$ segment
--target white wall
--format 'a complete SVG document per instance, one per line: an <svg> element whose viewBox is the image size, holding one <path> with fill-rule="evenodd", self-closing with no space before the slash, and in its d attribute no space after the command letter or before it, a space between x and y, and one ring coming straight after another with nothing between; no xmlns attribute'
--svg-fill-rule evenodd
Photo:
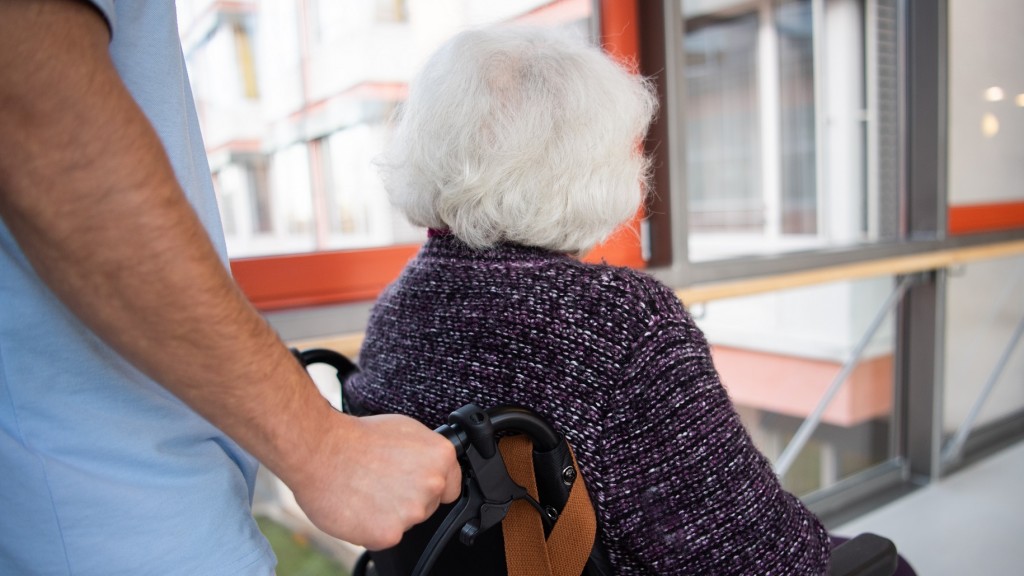
<svg viewBox="0 0 1024 576"><path fill-rule="evenodd" d="M1019 0L949 0L949 105L949 200L951 205L1024 200L1024 111L1024 66L1020 57L1024 52L1024 3ZM984 125L992 126L993 119L998 126L998 132L985 134ZM993 100L1002 92L1001 100Z"/></svg>

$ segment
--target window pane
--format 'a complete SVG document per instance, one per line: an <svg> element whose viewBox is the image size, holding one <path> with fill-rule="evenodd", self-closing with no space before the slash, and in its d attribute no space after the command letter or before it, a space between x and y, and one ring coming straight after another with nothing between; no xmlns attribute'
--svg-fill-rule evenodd
<svg viewBox="0 0 1024 576"><path fill-rule="evenodd" d="M235 257L369 247L421 242L425 231L412 228L391 209L371 162L388 136L388 119L405 95L407 83L425 57L451 35L466 27L500 22L524 22L589 30L590 0L504 0L438 1L413 3L402 0L247 0L227 3L204 0L178 0L179 28L227 234L229 255Z"/></svg>
<svg viewBox="0 0 1024 576"><path fill-rule="evenodd" d="M686 61L687 171L691 230L695 232L734 231L762 231L764 224L764 207L761 187L760 140L760 118L758 102L756 37L758 24L756 13L714 21L687 31L685 38Z"/></svg>
<svg viewBox="0 0 1024 576"><path fill-rule="evenodd" d="M386 134L386 124L382 121L361 124L335 132L323 140L326 148L322 170L326 180L327 196L326 215L329 234L326 244L328 249L336 249L419 241L423 233L391 212L385 193L372 163L373 158L382 147Z"/></svg>
<svg viewBox="0 0 1024 576"><path fill-rule="evenodd" d="M711 345L716 367L757 447L776 464L804 420L814 412L822 397L838 377L895 287L891 278L829 284L719 301L690 307ZM786 488L800 495L827 488L842 479L893 458L893 359L895 323L891 312L886 315L859 358L854 359L850 372L825 410L819 426L782 476Z"/></svg>
<svg viewBox="0 0 1024 576"><path fill-rule="evenodd" d="M959 0L949 2L949 159L948 189L951 219L962 209L972 209L977 224L1019 225L1024 201L1020 183L1024 177L1024 75L1019 56L1024 46L1019 24L1024 18L1024 4L1010 0L989 0L970 2ZM976 431L1019 419L1024 407L1024 298L1024 257L1019 256L973 263L953 270L948 278L945 342L944 431L947 438L958 432Z"/></svg>
<svg viewBox="0 0 1024 576"><path fill-rule="evenodd" d="M758 0L743 2L724 0L682 0L685 99L681 108L685 136L688 260L703 261L746 255L779 253L896 239L899 233L898 143L892 137L898 121L898 94L893 88L896 25L890 0L866 3L861 0Z"/></svg>
<svg viewBox="0 0 1024 576"><path fill-rule="evenodd" d="M949 56L949 203L952 207L1023 202L1024 196L1020 183L1024 180L1024 165L1021 152L1024 148L1024 74L1019 55L1024 48L1024 39L1020 25L1024 18L1024 4L1013 0L985 0L974 2L951 1L949 23L950 44L953 48Z"/></svg>
<svg viewBox="0 0 1024 576"><path fill-rule="evenodd" d="M272 232L263 251L268 253L273 252L294 252L312 249L314 234L313 206L311 190L308 147L298 142L273 153L270 160L271 208Z"/></svg>
<svg viewBox="0 0 1024 576"><path fill-rule="evenodd" d="M813 38L810 1L790 1L779 4L775 12L779 43L780 103L780 137L782 199L781 230L783 234L815 234L817 230L816 157Z"/></svg>
<svg viewBox="0 0 1024 576"><path fill-rule="evenodd" d="M944 405L944 434L951 437L967 420L972 410L978 411L967 424L974 429L1020 414L1024 408L1024 345L1018 333L1024 320L1024 301L1020 296L1024 291L1024 257L976 262L963 267L949 278L947 294ZM1002 358L1001 371L996 372Z"/></svg>

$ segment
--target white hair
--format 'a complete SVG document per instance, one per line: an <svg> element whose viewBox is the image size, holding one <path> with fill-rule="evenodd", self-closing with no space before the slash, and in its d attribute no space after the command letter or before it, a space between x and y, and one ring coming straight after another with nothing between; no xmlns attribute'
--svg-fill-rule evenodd
<svg viewBox="0 0 1024 576"><path fill-rule="evenodd" d="M598 48L564 30L518 27L495 27L461 32L446 43L430 58L412 85L390 143L376 163L392 203L415 225L448 230L473 248L486 248L505 241L579 255L595 246L638 212L649 165L639 146L656 110L657 100L649 82L623 68Z"/></svg>

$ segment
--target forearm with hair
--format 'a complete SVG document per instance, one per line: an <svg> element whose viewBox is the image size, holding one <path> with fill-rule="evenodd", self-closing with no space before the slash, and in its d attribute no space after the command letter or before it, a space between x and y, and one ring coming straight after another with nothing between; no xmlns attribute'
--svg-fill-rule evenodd
<svg viewBox="0 0 1024 576"><path fill-rule="evenodd" d="M120 81L107 54L108 32L101 18L86 5L72 2L0 2L0 215L39 275L70 310L114 349L240 443L287 481L312 457L306 439L317 437L332 413L301 368L231 280L179 186L156 133Z"/></svg>

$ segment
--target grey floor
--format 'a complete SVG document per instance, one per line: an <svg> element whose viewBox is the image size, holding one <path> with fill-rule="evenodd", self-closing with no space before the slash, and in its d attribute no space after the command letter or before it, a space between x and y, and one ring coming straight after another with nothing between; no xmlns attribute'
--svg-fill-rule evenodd
<svg viewBox="0 0 1024 576"><path fill-rule="evenodd" d="M913 565L919 576L1002 575L1024 575L1024 442L1020 442L950 476L834 529L834 533L844 535L872 532L889 538L895 542L902 555Z"/></svg>

